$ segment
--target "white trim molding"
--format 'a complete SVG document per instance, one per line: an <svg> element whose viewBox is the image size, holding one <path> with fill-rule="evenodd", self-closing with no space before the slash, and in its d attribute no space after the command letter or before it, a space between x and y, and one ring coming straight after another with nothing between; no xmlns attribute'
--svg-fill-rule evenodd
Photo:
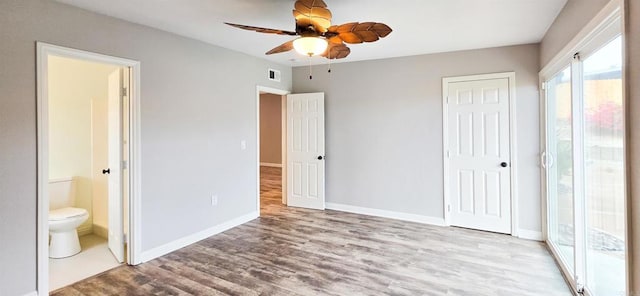
<svg viewBox="0 0 640 296"><path fill-rule="evenodd" d="M539 241L543 241L543 235L542 231L537 231L522 229L522 228L518 230L518 238L530 240Z"/></svg>
<svg viewBox="0 0 640 296"><path fill-rule="evenodd" d="M108 231L107 227L102 226L97 224L93 224L93 234L94 234L105 239L108 239Z"/></svg>
<svg viewBox="0 0 640 296"><path fill-rule="evenodd" d="M225 231L253 220L259 217L259 211L254 211L244 215L215 226L187 236L143 252L140 257L142 262L146 262L162 256L177 250Z"/></svg>
<svg viewBox="0 0 640 296"><path fill-rule="evenodd" d="M26 294L22 295L25 296L38 296L38 295L37 291L34 291L30 292ZM48 293L47 294L48 296Z"/></svg>
<svg viewBox="0 0 640 296"><path fill-rule="evenodd" d="M431 225L440 226L445 226L444 219L435 217L400 212L376 209L372 208L361 207L349 205L328 202L324 205L326 209L352 213L357 214L380 217L412 222Z"/></svg>
<svg viewBox="0 0 640 296"><path fill-rule="evenodd" d="M88 235L94 233L94 230L92 225L86 225L84 226L78 227L77 230L78 236L83 236Z"/></svg>
<svg viewBox="0 0 640 296"><path fill-rule="evenodd" d="M450 202L450 196L448 180L449 176L449 159L447 152L449 144L448 135L448 113L447 94L448 84L452 82L456 82L478 80L485 80L507 78L509 87L509 123L510 171L511 227L511 231L510 235L518 237L519 227L518 221L519 213L518 182L517 171L518 173L517 144L517 118L516 106L517 102L516 89L516 76L515 72L503 72L497 73L450 77L444 77L442 80L443 124L443 145L444 199L444 217L445 225L450 226L450 215L448 209Z"/></svg>
<svg viewBox="0 0 640 296"><path fill-rule="evenodd" d="M131 75L130 86L129 114L130 118L129 133L129 157L130 161L129 172L129 228L127 240L129 244L127 259L127 264L137 264L141 262L139 256L141 249L141 153L140 144L141 140L140 105L140 62L96 53L39 42L37 42L36 64L37 82L37 222L37 264L36 268L37 276L36 288L38 294L44 295L49 293L49 263L48 253L49 227L48 223L49 209L48 184L49 178L48 173L49 169L48 158L49 149L48 144L49 137L48 132L48 81L46 73L48 73L48 56L57 56L115 65L128 68Z"/></svg>
<svg viewBox="0 0 640 296"><path fill-rule="evenodd" d="M260 162L260 166L268 167L272 167L281 168L283 167L281 163L272 163Z"/></svg>

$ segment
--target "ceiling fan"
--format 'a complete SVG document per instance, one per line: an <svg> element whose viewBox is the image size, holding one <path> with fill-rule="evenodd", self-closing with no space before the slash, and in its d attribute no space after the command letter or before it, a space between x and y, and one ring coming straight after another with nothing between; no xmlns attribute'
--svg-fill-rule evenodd
<svg viewBox="0 0 640 296"><path fill-rule="evenodd" d="M393 30L384 23L368 22L353 22L340 25L331 25L332 14L323 0L297 0L294 6L293 15L296 21L296 31L289 31L228 23L224 23L237 28L263 33L296 36L301 36L268 51L266 55L285 52L294 49L301 54L311 56L320 55L329 59L341 59L347 57L351 51L344 43L357 44L365 42L374 42L390 34Z"/></svg>

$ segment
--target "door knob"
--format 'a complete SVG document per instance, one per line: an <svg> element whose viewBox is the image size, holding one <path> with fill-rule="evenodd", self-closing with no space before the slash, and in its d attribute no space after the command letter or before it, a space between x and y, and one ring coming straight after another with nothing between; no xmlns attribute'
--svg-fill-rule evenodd
<svg viewBox="0 0 640 296"><path fill-rule="evenodd" d="M503 162L499 165L502 167L503 167L503 168L508 166L509 165L505 162Z"/></svg>
<svg viewBox="0 0 640 296"><path fill-rule="evenodd" d="M322 160L323 158L323 156L318 156L317 158L318 160Z"/></svg>
<svg viewBox="0 0 640 296"><path fill-rule="evenodd" d="M110 168L106 168L108 169L103 169L102 172L104 174L110 174Z"/></svg>

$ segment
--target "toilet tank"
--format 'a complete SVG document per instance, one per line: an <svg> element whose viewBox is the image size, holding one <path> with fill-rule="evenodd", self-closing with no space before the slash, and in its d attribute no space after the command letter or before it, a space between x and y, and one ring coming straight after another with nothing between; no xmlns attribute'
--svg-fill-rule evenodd
<svg viewBox="0 0 640 296"><path fill-rule="evenodd" d="M75 202L75 183L72 177L68 177L64 178L54 179L49 180L48 186L49 198L49 209L52 210L58 209L66 207L70 207L74 206Z"/></svg>

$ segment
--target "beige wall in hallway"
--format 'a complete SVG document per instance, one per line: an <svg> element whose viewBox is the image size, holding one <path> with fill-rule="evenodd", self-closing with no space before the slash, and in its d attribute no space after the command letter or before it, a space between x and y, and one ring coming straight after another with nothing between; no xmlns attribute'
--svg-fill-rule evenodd
<svg viewBox="0 0 640 296"><path fill-rule="evenodd" d="M281 117L282 109L282 96L271 94L260 94L260 163L281 164L282 154L282 121Z"/></svg>

